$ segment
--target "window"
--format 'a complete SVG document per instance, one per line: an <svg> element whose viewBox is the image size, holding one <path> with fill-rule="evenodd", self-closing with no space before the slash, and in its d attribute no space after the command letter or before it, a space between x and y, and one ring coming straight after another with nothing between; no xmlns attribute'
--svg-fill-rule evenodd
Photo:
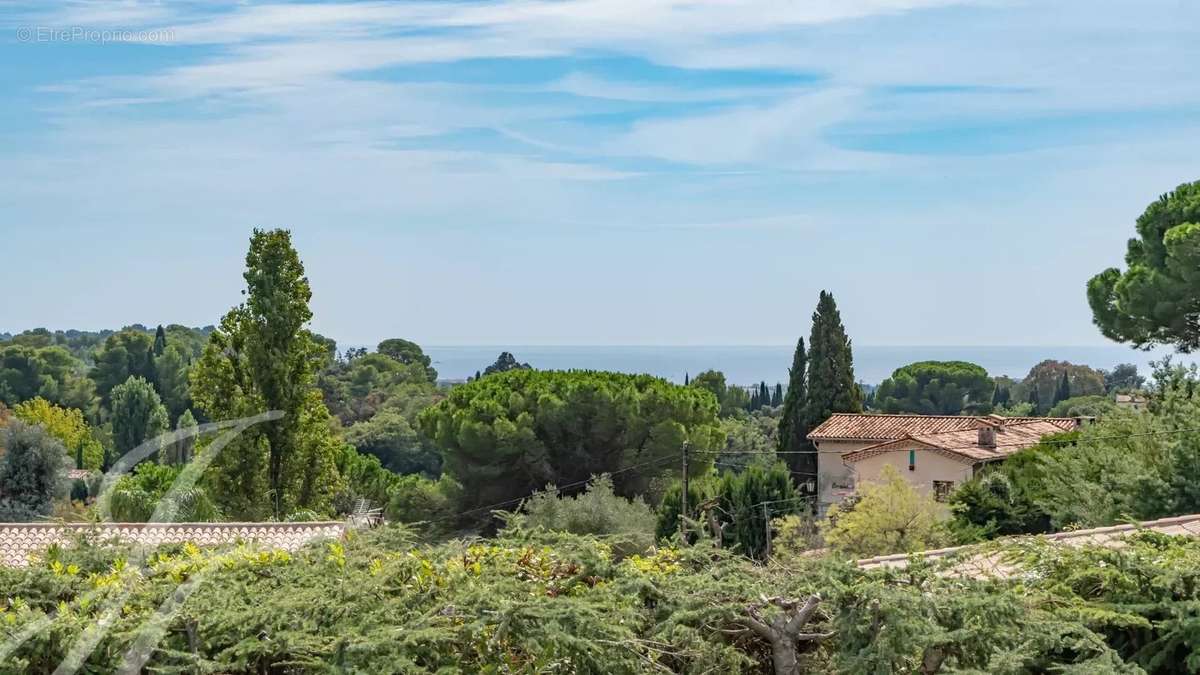
<svg viewBox="0 0 1200 675"><path fill-rule="evenodd" d="M910 449L909 453L908 462L908 467L909 471L915 471L915 458L916 460L915 450Z"/></svg>
<svg viewBox="0 0 1200 675"><path fill-rule="evenodd" d="M942 502L947 501L954 487L954 481L938 481L936 480L932 482L935 501Z"/></svg>

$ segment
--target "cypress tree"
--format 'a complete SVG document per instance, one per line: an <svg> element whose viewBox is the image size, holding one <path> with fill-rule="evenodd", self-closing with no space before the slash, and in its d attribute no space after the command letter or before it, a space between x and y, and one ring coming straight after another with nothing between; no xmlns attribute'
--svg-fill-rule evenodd
<svg viewBox="0 0 1200 675"><path fill-rule="evenodd" d="M783 404L783 393L782 384L777 382L771 400L772 407L777 407Z"/></svg>
<svg viewBox="0 0 1200 675"><path fill-rule="evenodd" d="M863 412L862 392L854 378L851 342L846 333L832 294L822 290L814 315L807 356L808 362L807 386L801 423L806 433L829 418L835 412ZM803 460L792 470L811 476L797 476L798 480L816 476L817 466L815 450L805 439L804 445L811 453L796 456Z"/></svg>
<svg viewBox="0 0 1200 675"><path fill-rule="evenodd" d="M1036 380L1031 387L1030 393L1027 401L1032 405L1034 414L1038 414L1040 407L1040 400Z"/></svg>
<svg viewBox="0 0 1200 675"><path fill-rule="evenodd" d="M157 327L152 350L154 356L161 356L165 350L166 344L166 338L163 326L160 323Z"/></svg>
<svg viewBox="0 0 1200 675"><path fill-rule="evenodd" d="M802 452L810 449L806 436L809 430L804 425L804 411L807 387L806 380L807 356L803 336L798 340L789 374L789 385L787 389L779 422L779 452L784 453ZM808 455L783 454L782 458L792 471L799 471L798 467L806 463L802 458ZM793 481L800 482L809 477L793 475Z"/></svg>
<svg viewBox="0 0 1200 675"><path fill-rule="evenodd" d="M685 371L685 377L684 386L689 386L690 382L689 374Z"/></svg>
<svg viewBox="0 0 1200 675"><path fill-rule="evenodd" d="M1071 395L1068 370L1064 369L1062 377L1059 382L1055 395L1054 403L1055 405L1060 402L1071 398Z"/></svg>

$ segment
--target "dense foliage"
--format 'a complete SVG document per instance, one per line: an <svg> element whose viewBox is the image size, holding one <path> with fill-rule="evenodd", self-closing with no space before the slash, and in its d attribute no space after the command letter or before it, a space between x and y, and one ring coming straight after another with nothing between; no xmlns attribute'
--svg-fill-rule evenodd
<svg viewBox="0 0 1200 675"><path fill-rule="evenodd" d="M1106 337L1140 347L1162 344L1173 345L1187 353L1200 347L1200 326L1195 319L1200 309L1200 230L1200 181L1183 184L1148 206L1136 223L1137 238L1129 239L1125 258L1127 269L1108 268L1092 278L1087 284L1087 295L1095 323Z"/></svg>
<svg viewBox="0 0 1200 675"><path fill-rule="evenodd" d="M522 503L519 510L504 515L505 529L541 529L547 531L600 536L620 556L645 553L655 544L656 513L640 498L628 499L615 494L611 478L606 475L593 479L585 490L573 495L566 495L552 487L535 493Z"/></svg>
<svg viewBox="0 0 1200 675"><path fill-rule="evenodd" d="M9 406L38 397L60 406L76 408L86 413L92 410L95 396L94 383L84 375L84 366L64 348L57 346L36 347L14 342L0 343L0 401Z"/></svg>
<svg viewBox="0 0 1200 675"><path fill-rule="evenodd" d="M306 327L312 316L308 304L312 294L304 269L287 230L254 231L246 258L246 301L228 312L210 338L191 376L191 393L198 406L212 419L237 419L277 410L283 417L250 428L216 457L211 468L213 494L222 510L237 517L260 518L269 515L278 518L297 509L323 510L338 487L333 461L339 444L329 425L329 413L313 384L324 357L323 347Z"/></svg>
<svg viewBox="0 0 1200 675"><path fill-rule="evenodd" d="M104 458L103 467L106 471L115 459L165 433L169 427L168 414L153 386L140 376L132 375L124 382L110 391L113 443L112 452Z"/></svg>
<svg viewBox="0 0 1200 675"><path fill-rule="evenodd" d="M755 463L740 471L725 471L691 480L688 492L688 510L684 521L690 540L709 538L718 546L732 549L754 559L763 560L768 557L770 524L776 517L805 511L807 502L795 489L788 469L781 463L771 464ZM658 510L657 535L664 540L681 528L682 485L677 481L672 483L664 495Z"/></svg>
<svg viewBox="0 0 1200 675"><path fill-rule="evenodd" d="M444 452L445 470L463 486L467 508L521 498L546 485L581 484L595 475L610 473L617 493L623 496L645 494L654 478L677 465L685 440L697 451L719 451L723 439L717 423L717 402L706 390L678 386L651 376L588 371L543 371L520 369L486 376L452 389L444 400L420 415L420 427ZM701 472L713 456L697 452L696 462Z"/></svg>
<svg viewBox="0 0 1200 675"><path fill-rule="evenodd" d="M736 415L744 411L749 407L751 398L749 393L739 386L727 384L724 373L714 370L706 370L691 378L688 386L699 388L712 393L719 406L719 413L721 417L728 417Z"/></svg>
<svg viewBox="0 0 1200 675"><path fill-rule="evenodd" d="M1070 434L1045 438L1040 445L1022 451L964 484L952 497L960 531L985 536L1049 531L1067 527L1108 525L1129 519L1142 520L1200 512L1200 491L1195 478L1200 475L1200 445L1194 432L1195 420L1200 418L1200 403L1194 372L1168 367L1157 372L1156 394L1149 414L1120 409L1108 410L1098 421Z"/></svg>
<svg viewBox="0 0 1200 675"><path fill-rule="evenodd" d="M137 466L132 474L120 477L105 499L112 520L118 522L148 522L158 508L164 509L158 515L159 520L172 520L180 522L205 522L221 520L221 515L203 488L194 486L185 490L176 490L169 500L164 500L179 476L181 469L176 466L158 464L153 462L143 462Z"/></svg>
<svg viewBox="0 0 1200 675"><path fill-rule="evenodd" d="M862 412L864 394L854 379L852 348L832 294L822 290L812 317L812 325L807 351L803 339L798 340L789 374L789 387L783 399L783 409L779 424L779 449L797 482L807 482L817 477L816 449L807 439L808 433L835 412Z"/></svg>
<svg viewBox="0 0 1200 675"><path fill-rule="evenodd" d="M65 496L69 487L65 476L70 460L61 442L39 426L26 424L20 420L10 420L0 430L0 522L27 521L50 513L54 499Z"/></svg>
<svg viewBox="0 0 1200 675"><path fill-rule="evenodd" d="M968 409L974 412L987 412L994 392L994 383L983 368L975 364L962 361L924 361L906 365L895 370L891 377L882 382L875 393L875 407L882 412L957 415Z"/></svg>
<svg viewBox="0 0 1200 675"><path fill-rule="evenodd" d="M7 636L23 635L0 669L4 673L51 673L72 644L110 608L119 608L82 664L85 672L115 672L139 637L151 648L142 652L149 672L593 672L616 673L673 672L771 673L775 649L762 628L780 618L798 618L790 650L796 671L837 673L1046 672L1165 674L1198 667L1195 608L1200 601L1200 541L1136 533L1119 549L1056 546L1034 541L987 547L967 555L990 555L1025 573L1002 579L945 573L961 559L898 570L865 571L826 558L803 558L764 567L707 545L661 549L620 560L597 538L516 529L488 542L455 540L436 546L415 546L406 531L388 528L287 553L237 547L208 552L189 545L164 547L139 564L129 551L87 543L52 551L30 568L0 568L0 583L9 599L0 609L0 622ZM174 594L161 620L147 621Z"/></svg>
<svg viewBox="0 0 1200 675"><path fill-rule="evenodd" d="M854 498L832 506L825 522L823 532L825 543L834 550L859 557L933 549L949 543L951 539L946 526L947 515L945 507L926 494L919 492L890 465L885 467L878 482L871 482L860 485Z"/></svg>
<svg viewBox="0 0 1200 675"><path fill-rule="evenodd" d="M1035 414L1044 414L1063 400L1080 396L1100 396L1106 393L1105 382L1103 373L1085 365L1072 364L1064 361L1046 360L1034 365L1025 378L1012 389L1011 396L1014 401L1033 404Z"/></svg>
<svg viewBox="0 0 1200 675"><path fill-rule="evenodd" d="M93 430L86 422L81 410L57 406L42 398L38 397L16 405L12 409L13 416L27 423L41 426L52 436L59 440L73 459L74 468L100 469L103 457L103 447Z"/></svg>

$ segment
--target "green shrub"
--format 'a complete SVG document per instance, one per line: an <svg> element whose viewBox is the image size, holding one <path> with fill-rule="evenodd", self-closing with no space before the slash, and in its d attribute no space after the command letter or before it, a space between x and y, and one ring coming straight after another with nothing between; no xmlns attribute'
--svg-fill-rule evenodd
<svg viewBox="0 0 1200 675"><path fill-rule="evenodd" d="M143 462L135 467L133 473L120 478L107 498L111 517L115 522L147 522L166 497L182 470L179 466L163 465L152 462ZM196 485L173 495L174 510L164 512L164 520L176 522L209 522L221 520L221 515L202 487Z"/></svg>
<svg viewBox="0 0 1200 675"><path fill-rule="evenodd" d="M390 520L401 523L427 523L434 529L448 529L455 524L456 505L460 497L461 487L447 475L435 481L417 474L401 476L393 486L385 515Z"/></svg>
<svg viewBox="0 0 1200 675"><path fill-rule="evenodd" d="M615 494L610 476L604 475L592 479L585 491L573 496L564 496L551 486L525 500L518 511L504 515L506 528L527 529L541 529L584 535L602 535L612 544L616 553L622 557L632 553L644 552L652 546L655 540L656 517L652 509L640 498L626 499Z"/></svg>

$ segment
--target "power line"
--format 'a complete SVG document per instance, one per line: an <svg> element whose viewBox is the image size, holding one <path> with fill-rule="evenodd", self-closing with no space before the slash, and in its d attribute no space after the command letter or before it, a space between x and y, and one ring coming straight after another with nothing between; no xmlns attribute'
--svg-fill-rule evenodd
<svg viewBox="0 0 1200 675"><path fill-rule="evenodd" d="M747 465L736 464L728 462L715 461L714 465L730 468L744 469ZM795 471L793 470L787 469L788 472L794 475L809 477L815 477L820 475L816 473Z"/></svg>

